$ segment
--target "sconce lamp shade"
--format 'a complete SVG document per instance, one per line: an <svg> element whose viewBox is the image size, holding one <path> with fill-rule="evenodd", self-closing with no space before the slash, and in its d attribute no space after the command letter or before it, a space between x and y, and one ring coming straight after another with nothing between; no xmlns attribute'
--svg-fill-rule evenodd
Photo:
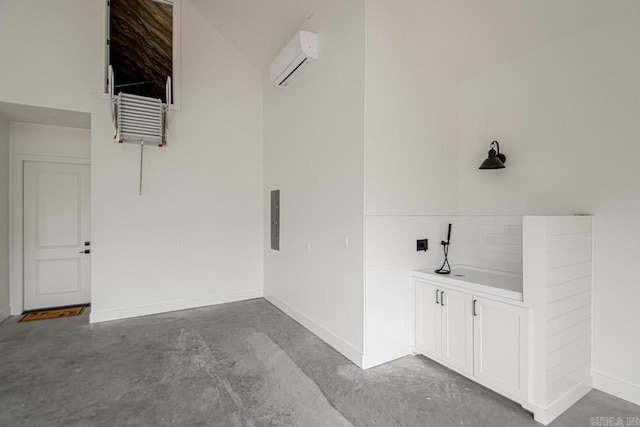
<svg viewBox="0 0 640 427"><path fill-rule="evenodd" d="M488 158L480 165L479 169L483 170L492 169L500 169L505 168L506 157L500 153L499 149L499 145L497 141L493 141L490 146L490 149L488 153Z"/></svg>

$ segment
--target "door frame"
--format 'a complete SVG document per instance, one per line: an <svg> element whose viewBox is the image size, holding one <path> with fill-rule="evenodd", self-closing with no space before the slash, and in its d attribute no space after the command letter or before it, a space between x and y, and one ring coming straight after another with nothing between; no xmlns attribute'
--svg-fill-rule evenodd
<svg viewBox="0 0 640 427"><path fill-rule="evenodd" d="M10 170L9 230L10 252L10 303L12 315L20 315L24 310L24 185L24 162L54 163L91 165L90 158L68 157L15 153L11 159ZM92 186L90 182L90 191Z"/></svg>

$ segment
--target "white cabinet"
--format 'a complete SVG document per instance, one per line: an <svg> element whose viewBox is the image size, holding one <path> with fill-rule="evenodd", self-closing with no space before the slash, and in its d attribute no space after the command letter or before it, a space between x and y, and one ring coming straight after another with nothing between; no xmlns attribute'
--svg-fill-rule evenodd
<svg viewBox="0 0 640 427"><path fill-rule="evenodd" d="M415 292L416 298L416 333L415 346L422 353L435 359L440 360L466 373L473 374L473 338L472 295L436 286L422 282L416 282Z"/></svg>
<svg viewBox="0 0 640 427"><path fill-rule="evenodd" d="M475 296L471 293L434 283L415 281L416 323L415 347L417 351L498 392L519 402L525 402L527 398L527 376L528 310L524 307L514 305L501 301Z"/></svg>
<svg viewBox="0 0 640 427"><path fill-rule="evenodd" d="M415 290L416 294L416 336L415 345L423 354L440 359L441 355L441 325L440 288L426 283L417 282Z"/></svg>
<svg viewBox="0 0 640 427"><path fill-rule="evenodd" d="M526 344L528 340L527 327L527 309L488 299L475 297L474 302L474 332L473 336L474 356L474 364L473 375L482 382L496 391L506 396L519 401L526 398L526 391L527 357Z"/></svg>
<svg viewBox="0 0 640 427"><path fill-rule="evenodd" d="M472 298L469 294L448 289L442 289L440 295L441 299L442 321L442 348L441 357L444 362L460 370L469 374L473 374L473 333Z"/></svg>
<svg viewBox="0 0 640 427"><path fill-rule="evenodd" d="M433 268L413 271L411 277L421 299L416 301L416 310L421 317L414 329L421 334L413 336L414 350L483 385L520 403L535 416L536 421L547 425L592 389L592 325L593 216L527 216L522 219L522 275L454 264L451 275L436 274ZM491 227L499 234L505 226ZM472 313L471 324L464 316ZM471 297L471 310L466 305ZM440 304L443 290L444 306ZM466 226L467 218L459 221ZM505 218L504 225L512 220Z"/></svg>

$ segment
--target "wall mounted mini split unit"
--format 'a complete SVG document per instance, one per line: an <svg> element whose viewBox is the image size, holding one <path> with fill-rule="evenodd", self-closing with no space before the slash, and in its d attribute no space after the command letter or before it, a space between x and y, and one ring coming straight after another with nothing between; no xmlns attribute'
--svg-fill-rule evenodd
<svg viewBox="0 0 640 427"><path fill-rule="evenodd" d="M282 88L288 87L302 75L318 58L318 38L317 34L307 31L299 31L287 46L272 64L270 70L270 75L272 83L276 86Z"/></svg>

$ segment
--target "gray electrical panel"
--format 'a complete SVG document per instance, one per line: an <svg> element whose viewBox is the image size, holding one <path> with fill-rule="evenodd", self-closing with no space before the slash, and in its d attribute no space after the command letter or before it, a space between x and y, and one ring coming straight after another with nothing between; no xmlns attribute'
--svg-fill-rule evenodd
<svg viewBox="0 0 640 427"><path fill-rule="evenodd" d="M271 249L279 250L280 223L280 190L272 190L271 195Z"/></svg>

